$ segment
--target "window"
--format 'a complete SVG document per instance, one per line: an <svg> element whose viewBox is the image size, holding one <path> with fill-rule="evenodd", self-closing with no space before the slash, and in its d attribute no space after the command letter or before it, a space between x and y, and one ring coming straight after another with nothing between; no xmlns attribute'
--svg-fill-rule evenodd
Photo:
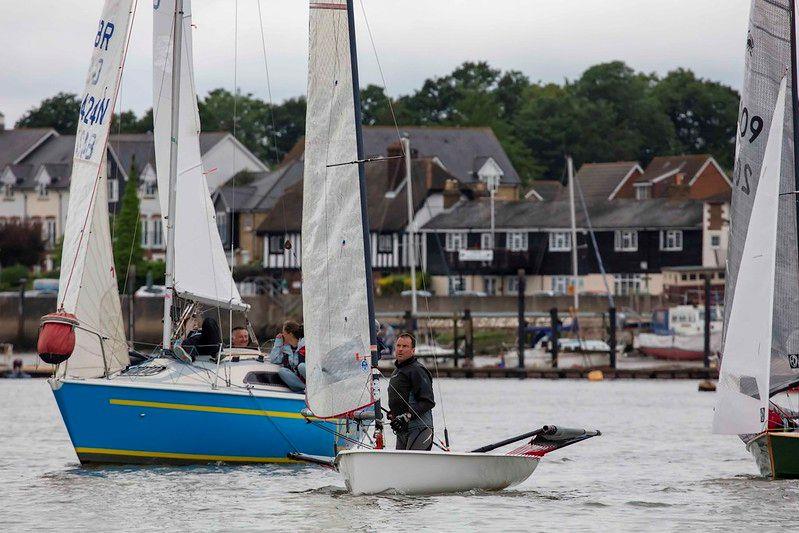
<svg viewBox="0 0 799 533"><path fill-rule="evenodd" d="M570 276L552 276L551 283L552 287L551 289L553 293L560 294L568 294L568 290L570 282Z"/></svg>
<svg viewBox="0 0 799 533"><path fill-rule="evenodd" d="M638 250L638 235L636 230L616 230L614 237L614 249L618 252L633 252Z"/></svg>
<svg viewBox="0 0 799 533"><path fill-rule="evenodd" d="M117 202L119 198L118 197L118 180L114 179L107 179L108 189L108 202Z"/></svg>
<svg viewBox="0 0 799 533"><path fill-rule="evenodd" d="M568 232L551 232L549 235L549 252L566 252L571 251L571 234Z"/></svg>
<svg viewBox="0 0 799 533"><path fill-rule="evenodd" d="M481 233L481 249L486 250L494 248L493 237L492 233Z"/></svg>
<svg viewBox="0 0 799 533"><path fill-rule="evenodd" d="M461 291L465 290L465 279L461 276L448 276L448 291L450 295L454 295L457 291Z"/></svg>
<svg viewBox="0 0 799 533"><path fill-rule="evenodd" d="M467 249L467 234L464 232L460 232L456 233L445 233L445 250L448 252L454 252L463 249Z"/></svg>
<svg viewBox="0 0 799 533"><path fill-rule="evenodd" d="M144 249L149 247L149 222L145 219L141 219L141 232L140 230L141 237L141 245Z"/></svg>
<svg viewBox="0 0 799 533"><path fill-rule="evenodd" d="M45 238L47 245L51 248L55 246L56 240L56 222L55 218L47 218L45 226Z"/></svg>
<svg viewBox="0 0 799 533"><path fill-rule="evenodd" d="M507 235L508 242L508 246L509 250L514 252L521 251L528 251L528 234L525 232L509 232Z"/></svg>
<svg viewBox="0 0 799 533"><path fill-rule="evenodd" d="M143 196L146 198L154 198L157 193L157 181L153 179L152 181L145 181L143 188Z"/></svg>
<svg viewBox="0 0 799 533"><path fill-rule="evenodd" d="M484 291L488 296L494 296L499 294L500 284L500 278L493 276L485 276L484 279Z"/></svg>
<svg viewBox="0 0 799 533"><path fill-rule="evenodd" d="M378 237L378 253L393 253L393 234L379 234Z"/></svg>
<svg viewBox="0 0 799 533"><path fill-rule="evenodd" d="M160 216L159 216L152 219L150 223L151 223L152 229L151 244L155 247L163 247L163 239L162 220Z"/></svg>
<svg viewBox="0 0 799 533"><path fill-rule="evenodd" d="M636 200L643 200L651 198L651 185L646 185L644 186L636 186L635 189Z"/></svg>
<svg viewBox="0 0 799 533"><path fill-rule="evenodd" d="M614 277L614 291L616 296L624 296L634 294L639 294L641 291L643 275L639 274L616 274Z"/></svg>
<svg viewBox="0 0 799 533"><path fill-rule="evenodd" d="M47 186L44 184L38 184L36 188L38 194L38 198L41 199L46 199L48 196L49 192Z"/></svg>
<svg viewBox="0 0 799 533"><path fill-rule="evenodd" d="M683 247L683 234L682 230L662 230L660 233L660 247L661 251L682 251Z"/></svg>
<svg viewBox="0 0 799 533"><path fill-rule="evenodd" d="M720 240L720 235L711 235L710 240L710 247L716 249L720 247L720 243L721 239Z"/></svg>
<svg viewBox="0 0 799 533"><path fill-rule="evenodd" d="M9 200L13 199L14 195L14 191L13 188L11 184L4 184L3 187L3 192L4 198Z"/></svg>
<svg viewBox="0 0 799 533"><path fill-rule="evenodd" d="M268 250L270 254L275 255L279 255L283 253L284 249L284 243L283 236L279 235L271 235L268 239Z"/></svg>

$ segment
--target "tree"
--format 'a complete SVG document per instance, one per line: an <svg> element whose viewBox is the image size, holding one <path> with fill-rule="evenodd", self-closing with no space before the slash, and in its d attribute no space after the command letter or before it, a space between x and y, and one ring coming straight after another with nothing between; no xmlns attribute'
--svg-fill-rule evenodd
<svg viewBox="0 0 799 533"><path fill-rule="evenodd" d="M118 214L114 219L113 248L114 260L120 291L124 291L128 274L128 265L140 267L143 261L143 254L141 246L138 188L138 172L133 158L130 171L121 202L121 207ZM134 290L131 286L128 290Z"/></svg>
<svg viewBox="0 0 799 533"><path fill-rule="evenodd" d="M75 134L79 118L80 102L76 94L60 92L53 97L43 100L39 106L29 110L16 122L16 128L51 127L62 134Z"/></svg>
<svg viewBox="0 0 799 533"><path fill-rule="evenodd" d="M697 153L710 152L725 168L732 168L734 152L736 129L740 96L734 89L719 83L697 78L692 71L681 68L670 72L658 82L654 89L654 94L666 114L673 123L680 151L686 153Z"/></svg>
<svg viewBox="0 0 799 533"><path fill-rule="evenodd" d="M0 232L0 266L7 266L15 264L20 264L29 268L40 263L44 255L45 247L42 237L41 224L28 222L10 222L5 224Z"/></svg>
<svg viewBox="0 0 799 533"><path fill-rule="evenodd" d="M139 119L133 110L124 111L120 114L115 113L112 117L112 121L110 130L111 134L120 133L144 133L153 131L153 120L152 109L150 109Z"/></svg>

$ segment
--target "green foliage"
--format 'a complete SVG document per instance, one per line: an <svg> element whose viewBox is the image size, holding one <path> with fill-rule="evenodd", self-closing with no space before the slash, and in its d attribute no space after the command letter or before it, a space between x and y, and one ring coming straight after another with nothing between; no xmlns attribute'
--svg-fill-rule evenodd
<svg viewBox="0 0 799 533"><path fill-rule="evenodd" d="M411 281L411 276L408 274L392 274L390 275L381 277L376 283L378 293L383 296L390 295L397 295L406 290L410 290L412 286ZM416 284L418 290L426 289L430 287L430 278L428 274L424 273L417 273Z"/></svg>
<svg viewBox="0 0 799 533"><path fill-rule="evenodd" d="M77 95L70 93L60 92L53 97L43 100L39 106L29 110L17 122L15 128L51 127L62 134L75 134L79 118L80 102Z"/></svg>
<svg viewBox="0 0 799 533"><path fill-rule="evenodd" d="M133 160L121 202L121 206L118 214L114 219L113 246L113 252L118 284L120 291L128 291L135 290L135 287L125 287L128 274L128 265L134 266L138 271L143 261L143 252L141 246L138 189L138 173Z"/></svg>
<svg viewBox="0 0 799 533"><path fill-rule="evenodd" d="M60 235L56 241L55 246L52 251L53 261L53 265L56 270L60 268L62 258L63 248L63 235Z"/></svg>
<svg viewBox="0 0 799 533"><path fill-rule="evenodd" d="M6 223L0 232L0 266L16 264L20 264L29 268L40 263L44 255L45 247L42 239L41 224L28 222L17 222Z"/></svg>
<svg viewBox="0 0 799 533"><path fill-rule="evenodd" d="M20 264L15 264L15 265L3 268L0 272L0 289L5 290L13 289L19 287L19 280L23 278L29 279L31 277L29 274L28 268Z"/></svg>
<svg viewBox="0 0 799 533"><path fill-rule="evenodd" d="M140 267L137 271L137 286L145 285L147 282L148 274L152 279L152 283L155 285L163 285L165 282L165 262L161 260L155 261L143 261Z"/></svg>
<svg viewBox="0 0 799 533"><path fill-rule="evenodd" d="M153 118L152 109L150 109L140 118L137 117L134 111L130 110L122 112L121 114L113 114L110 132L113 134L118 133L144 133L153 131Z"/></svg>

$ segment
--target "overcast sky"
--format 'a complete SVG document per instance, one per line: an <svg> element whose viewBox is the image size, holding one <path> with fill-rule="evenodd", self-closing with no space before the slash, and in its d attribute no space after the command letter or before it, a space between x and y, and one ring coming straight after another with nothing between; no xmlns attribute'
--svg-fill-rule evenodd
<svg viewBox="0 0 799 533"><path fill-rule="evenodd" d="M699 76L740 87L749 0L356 0L361 86L371 83L382 84L359 4L364 4L390 94L395 96L413 91L426 78L444 75L465 60L487 60L494 67L520 70L532 79L559 82L579 76L585 68L599 62L621 59L637 70L663 73L680 66L693 69ZM58 91L81 92L103 0L28 0L21 2L2 0L0 12L0 108L10 125L28 109ZM201 97L214 87L234 88L234 63L238 71L238 85L242 90L266 98L267 87L258 19L258 0L238 0L238 39L234 39L236 0L193 0L196 80ZM305 93L306 82L308 9L306 0L260 0L271 78L272 93L276 101ZM139 113L151 107L151 0L139 0L118 109L132 109ZM234 43L238 40L238 61L234 62Z"/></svg>

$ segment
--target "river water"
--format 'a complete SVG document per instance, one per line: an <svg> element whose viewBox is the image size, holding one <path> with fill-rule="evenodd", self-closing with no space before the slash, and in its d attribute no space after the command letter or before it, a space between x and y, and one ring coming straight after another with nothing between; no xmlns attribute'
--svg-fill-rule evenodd
<svg viewBox="0 0 799 533"><path fill-rule="evenodd" d="M336 473L318 467L289 465L165 467L80 467L47 384L44 380L0 380L0 531L46 530L83 531L342 530L518 531L663 530L731 531L755 528L766 531L798 527L799 481L769 481L757 478L754 463L737 438L710 435L713 395L697 392L696 381L439 380L444 409L436 408L438 429L445 413L454 449L468 449L549 423L599 428L604 434L547 456L530 479L516 488L497 493L471 493L430 497L390 496L351 497Z"/></svg>

